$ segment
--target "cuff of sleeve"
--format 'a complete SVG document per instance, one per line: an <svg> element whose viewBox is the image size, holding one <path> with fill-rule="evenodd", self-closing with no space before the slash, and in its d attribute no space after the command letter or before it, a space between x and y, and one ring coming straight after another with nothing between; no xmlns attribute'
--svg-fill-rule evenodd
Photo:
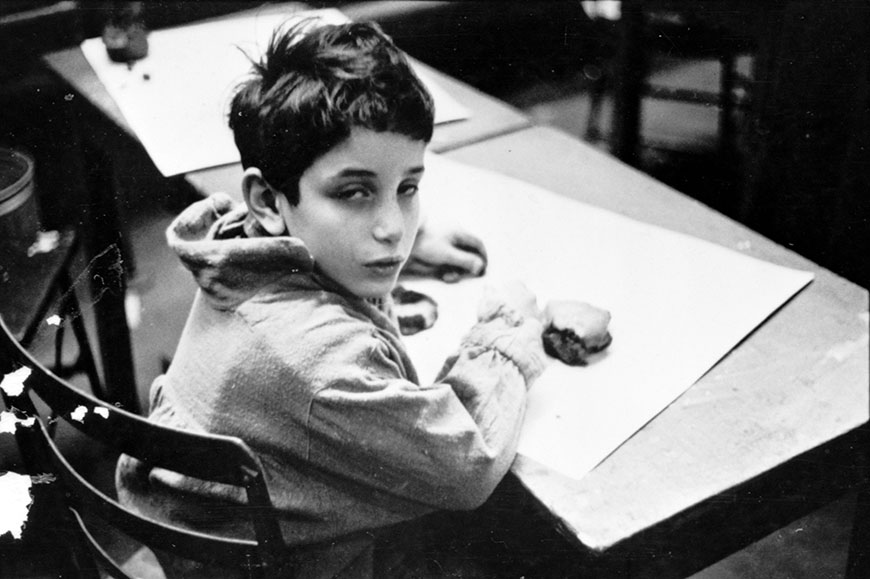
<svg viewBox="0 0 870 579"><path fill-rule="evenodd" d="M463 340L464 346L494 349L516 365L523 377L528 389L545 368L545 360L541 343L543 328L540 322L534 319L524 319L520 316L514 315L510 316L498 315L475 324Z"/></svg>

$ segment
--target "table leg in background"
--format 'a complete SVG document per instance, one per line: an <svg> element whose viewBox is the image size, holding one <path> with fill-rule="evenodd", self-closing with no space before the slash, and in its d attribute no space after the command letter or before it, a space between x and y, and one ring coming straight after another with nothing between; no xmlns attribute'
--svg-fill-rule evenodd
<svg viewBox="0 0 870 579"><path fill-rule="evenodd" d="M846 579L861 579L870 577L870 427L866 423L862 429L863 435L859 444L863 447L859 449L864 462L858 466L864 470L864 478L863 485L858 492L855 505L855 511L846 572Z"/></svg>
<svg viewBox="0 0 870 579"><path fill-rule="evenodd" d="M140 413L134 370L131 338L125 310L126 285L125 256L122 245L120 224L117 217L114 180L111 161L107 155L90 147L86 147L85 155L88 174L88 187L92 202L88 222L90 230L86 246L90 270L91 288L107 399L132 412Z"/></svg>

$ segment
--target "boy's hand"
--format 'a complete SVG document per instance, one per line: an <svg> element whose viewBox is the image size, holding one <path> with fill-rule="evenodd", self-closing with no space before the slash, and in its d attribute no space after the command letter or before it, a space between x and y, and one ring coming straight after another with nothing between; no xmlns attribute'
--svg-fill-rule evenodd
<svg viewBox="0 0 870 579"><path fill-rule="evenodd" d="M482 241L472 234L455 226L427 224L418 234L409 259L404 268L406 273L439 278L448 283L455 282L467 276L482 276L487 264L486 250Z"/></svg>
<svg viewBox="0 0 870 579"><path fill-rule="evenodd" d="M497 285L487 285L478 307L478 319L483 321L499 316L517 317L517 323L526 320L536 320L543 324L544 314L538 306L536 296L520 281L511 281Z"/></svg>
<svg viewBox="0 0 870 579"><path fill-rule="evenodd" d="M488 285L478 306L478 319L482 324L476 327L489 327L492 346L515 363L524 377L527 389L546 367L548 363L542 338L544 314L538 306L536 297L522 282L513 281L496 285Z"/></svg>

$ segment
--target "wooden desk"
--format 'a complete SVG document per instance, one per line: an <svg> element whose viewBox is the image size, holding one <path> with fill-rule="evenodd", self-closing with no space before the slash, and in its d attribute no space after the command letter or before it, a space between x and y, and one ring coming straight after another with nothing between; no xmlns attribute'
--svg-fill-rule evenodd
<svg viewBox="0 0 870 579"><path fill-rule="evenodd" d="M577 549L569 565L606 571L605 577L617 577L631 569L631 577L677 577L691 574L809 512L856 485L867 485L867 439L868 399L867 290L845 280L572 137L552 129L537 127L452 151L446 157L516 177L576 199L643 221L693 235L781 265L814 271L816 279L734 349L703 378L581 481L564 477L520 455L512 472Z"/></svg>

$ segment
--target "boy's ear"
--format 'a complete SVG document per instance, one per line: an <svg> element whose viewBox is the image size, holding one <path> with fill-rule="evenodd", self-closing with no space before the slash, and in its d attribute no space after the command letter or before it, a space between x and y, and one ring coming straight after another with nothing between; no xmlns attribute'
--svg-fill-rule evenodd
<svg viewBox="0 0 870 579"><path fill-rule="evenodd" d="M286 225L279 209L277 194L266 182L258 168L250 167L244 171L242 182L242 190L245 202L250 213L270 235L276 236L284 234L286 230Z"/></svg>

